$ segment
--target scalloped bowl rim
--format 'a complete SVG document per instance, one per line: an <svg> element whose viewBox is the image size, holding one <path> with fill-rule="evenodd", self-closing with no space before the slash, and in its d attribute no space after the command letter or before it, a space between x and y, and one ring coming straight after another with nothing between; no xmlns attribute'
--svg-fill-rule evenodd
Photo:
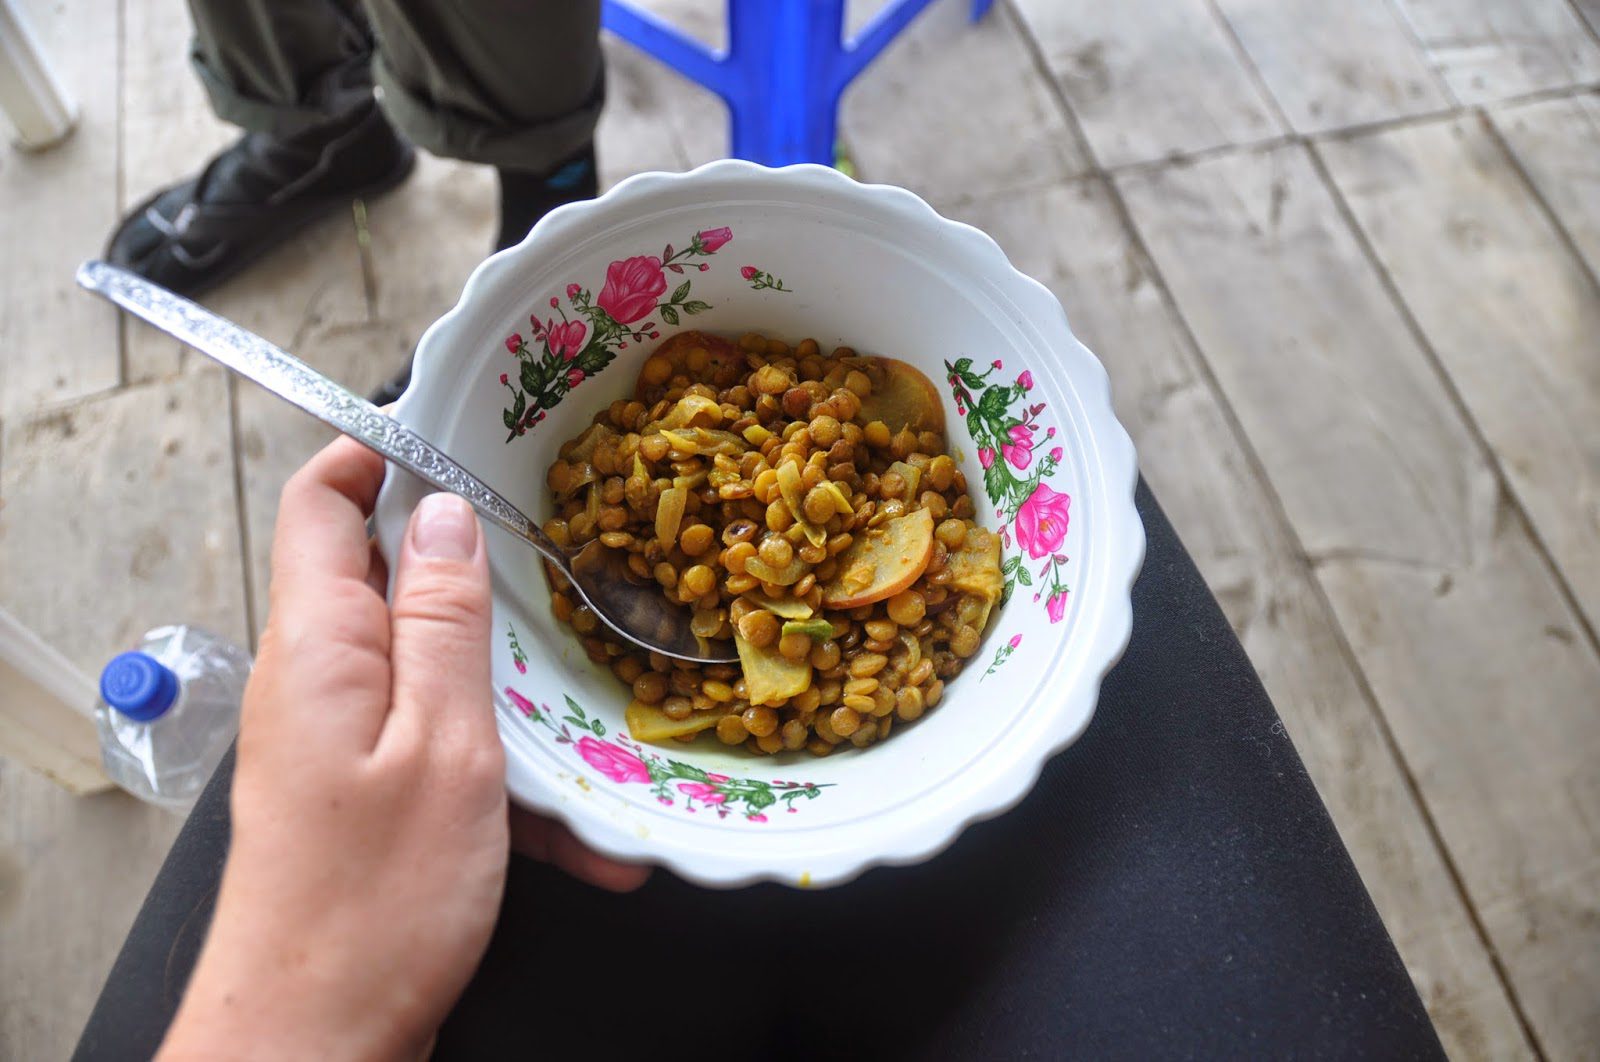
<svg viewBox="0 0 1600 1062"><path fill-rule="evenodd" d="M961 777L962 795L956 815L923 818L875 835L882 843L869 852L850 848L812 849L798 883L816 887L842 884L874 866L919 864L947 848L969 825L998 815L1019 803L1034 786L1046 762L1076 741L1092 721L1104 677L1126 650L1132 627L1131 590L1143 563L1146 537L1134 501L1138 475L1134 445L1112 410L1109 379L1100 361L1073 333L1061 303L1045 286L1015 268L992 237L974 227L945 217L914 193L895 186L860 183L830 168L808 164L773 169L738 160L720 160L683 173L644 172L625 179L595 199L561 206L543 217L520 243L494 254L472 271L455 306L431 325L418 342L411 382L391 414L428 437L424 408L432 384L447 370L454 335L469 328L475 305L497 286L514 282L522 262L537 255L538 245L570 235L587 236L627 220L630 204L660 189L732 177L813 189L898 215L909 225L936 227L958 245L953 254L964 255L1015 303L1051 343L1083 405L1111 510L1106 519L1120 533L1108 535L1097 567L1102 594L1082 634L1091 642L1075 649L1076 673L1059 674L1065 647L1060 645L1045 671L1061 685L1042 686L1034 702L1049 704L1028 729L1041 733L1039 742L1011 742L1012 755L980 776L974 770ZM767 881L798 884L792 866L754 866L737 858L661 845L577 804L559 799L508 746L507 783L514 802L560 819L590 848L622 861L660 864L694 883L723 889ZM410 512L399 509L391 475L380 493L374 517L381 549L388 558ZM1052 733L1049 723L1069 723Z"/></svg>

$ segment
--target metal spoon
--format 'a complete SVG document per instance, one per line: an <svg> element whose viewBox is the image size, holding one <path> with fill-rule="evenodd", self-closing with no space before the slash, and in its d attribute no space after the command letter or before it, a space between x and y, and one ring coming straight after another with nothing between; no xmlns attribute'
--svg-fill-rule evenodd
<svg viewBox="0 0 1600 1062"><path fill-rule="evenodd" d="M626 568L625 555L594 542L570 555L544 534L539 525L441 451L363 399L262 338L188 300L121 268L97 260L80 265L76 278L81 287L102 296L361 443L435 487L460 495L482 514L554 563L603 623L629 642L669 657L698 663L729 663L738 660L728 650L697 638L689 628L690 610L668 602L654 583L640 585Z"/></svg>

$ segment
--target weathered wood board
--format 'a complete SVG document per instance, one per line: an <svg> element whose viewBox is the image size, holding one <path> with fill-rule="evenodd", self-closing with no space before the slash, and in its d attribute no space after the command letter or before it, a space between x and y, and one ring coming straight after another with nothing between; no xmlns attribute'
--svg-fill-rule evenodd
<svg viewBox="0 0 1600 1062"><path fill-rule="evenodd" d="M1459 102L1477 104L1557 88L1600 81L1600 47L1568 0L1394 0L1414 28L1420 43Z"/></svg>
<svg viewBox="0 0 1600 1062"><path fill-rule="evenodd" d="M245 636L237 512L232 471L229 405L222 371L211 370L111 394L74 407L7 422L0 475L0 598L21 621L85 672L95 675L109 654L132 645L147 628L174 621L195 622L242 643Z"/></svg>
<svg viewBox="0 0 1600 1062"><path fill-rule="evenodd" d="M1108 168L1272 138L1285 132L1206 0L1016 0L1016 9L1082 127L1097 162Z"/></svg>
<svg viewBox="0 0 1600 1062"><path fill-rule="evenodd" d="M1343 0L1337 4L1318 0L1217 0L1217 5L1295 130L1309 134L1448 109L1452 102L1409 29L1388 0Z"/></svg>
<svg viewBox="0 0 1600 1062"><path fill-rule="evenodd" d="M1600 96L1586 94L1500 108L1491 112L1492 120L1531 183L1556 217L1559 226L1570 238L1592 274L1600 277Z"/></svg>
<svg viewBox="0 0 1600 1062"><path fill-rule="evenodd" d="M1592 626L1600 627L1600 286L1565 243L1483 119L1465 117L1450 122L1408 126L1365 137L1328 143L1319 148L1345 200L1491 447L1532 524L1534 533L1548 549Z"/></svg>
<svg viewBox="0 0 1600 1062"><path fill-rule="evenodd" d="M872 180L902 185L941 202L1056 182L1082 173L1089 167L1049 85L1040 77L1017 77L1018 71L1030 69L1034 61L1028 40L1003 4L977 25L967 22L968 3L958 0L935 3L867 69L845 95L840 129L861 175Z"/></svg>

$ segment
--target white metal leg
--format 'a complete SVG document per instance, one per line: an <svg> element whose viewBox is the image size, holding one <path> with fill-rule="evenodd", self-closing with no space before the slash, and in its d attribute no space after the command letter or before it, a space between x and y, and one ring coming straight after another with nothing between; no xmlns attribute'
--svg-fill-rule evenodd
<svg viewBox="0 0 1600 1062"><path fill-rule="evenodd" d="M40 150L57 142L72 132L77 116L77 107L47 62L38 40L17 0L0 0L0 107L15 128L15 145L26 150Z"/></svg>

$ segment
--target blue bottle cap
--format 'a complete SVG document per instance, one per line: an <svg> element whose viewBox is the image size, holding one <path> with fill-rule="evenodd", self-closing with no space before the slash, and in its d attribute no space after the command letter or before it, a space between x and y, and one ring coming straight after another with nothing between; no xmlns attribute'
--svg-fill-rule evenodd
<svg viewBox="0 0 1600 1062"><path fill-rule="evenodd" d="M176 700L179 684L173 671L146 653L131 651L120 654L109 662L101 673L99 685L101 695L106 704L132 719L141 722L151 721L163 715Z"/></svg>

